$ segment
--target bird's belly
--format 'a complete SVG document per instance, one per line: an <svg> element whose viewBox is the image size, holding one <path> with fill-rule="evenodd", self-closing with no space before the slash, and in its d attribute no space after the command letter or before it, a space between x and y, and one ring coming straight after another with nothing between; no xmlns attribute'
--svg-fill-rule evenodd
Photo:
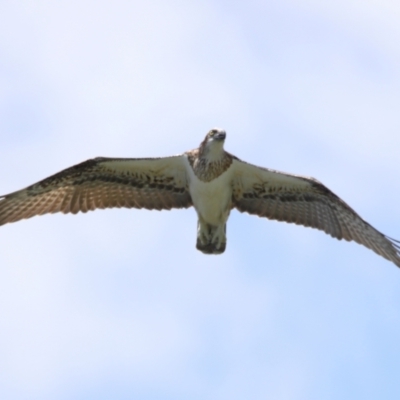
<svg viewBox="0 0 400 400"><path fill-rule="evenodd" d="M225 223L229 215L231 207L231 202L232 190L225 172L219 177L210 182L205 182L198 180L198 178L194 176L190 185L190 192L194 206L199 216L207 223L216 226L222 223Z"/></svg>

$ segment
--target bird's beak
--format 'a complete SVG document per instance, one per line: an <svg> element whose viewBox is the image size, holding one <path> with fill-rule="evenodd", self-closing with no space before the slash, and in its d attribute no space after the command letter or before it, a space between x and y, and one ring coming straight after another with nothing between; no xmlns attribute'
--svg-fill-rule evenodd
<svg viewBox="0 0 400 400"><path fill-rule="evenodd" d="M220 141L225 140L226 137L226 133L223 131L219 132L218 134L214 135L214 139Z"/></svg>

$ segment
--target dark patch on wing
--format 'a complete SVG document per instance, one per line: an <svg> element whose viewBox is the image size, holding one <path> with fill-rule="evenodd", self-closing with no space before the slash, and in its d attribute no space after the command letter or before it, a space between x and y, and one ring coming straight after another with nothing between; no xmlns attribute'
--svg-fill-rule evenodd
<svg viewBox="0 0 400 400"><path fill-rule="evenodd" d="M248 180L254 179L251 187L243 187L243 181L233 186L232 206L241 212L245 212L274 220L282 221L319 229L337 239L353 240L369 248L378 254L391 261L400 267L400 248L397 242L381 233L360 217L356 212L334 193L321 183L311 178L292 176L293 180L292 184L272 184L266 181L262 183L252 176ZM268 174L278 174L274 181L279 181L279 173L268 169ZM296 185L296 179L305 183L306 185ZM281 174L286 178L289 174Z"/></svg>
<svg viewBox="0 0 400 400"><path fill-rule="evenodd" d="M187 208L193 204L188 189L185 176L184 164L179 162L178 157L172 157L167 161L163 159L117 159L101 158L91 159L66 169L26 188L0 198L0 225L41 214L58 212L69 213L85 212L99 208L109 208L118 207L156 209ZM122 162L129 167L113 167L115 162ZM156 173L160 168L167 173ZM145 161L145 167L137 165ZM174 173L179 176L177 180Z"/></svg>

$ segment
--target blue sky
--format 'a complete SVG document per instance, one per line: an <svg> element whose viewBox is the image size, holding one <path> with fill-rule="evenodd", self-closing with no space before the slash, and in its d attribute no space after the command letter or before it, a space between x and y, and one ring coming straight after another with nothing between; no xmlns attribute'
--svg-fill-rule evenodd
<svg viewBox="0 0 400 400"><path fill-rule="evenodd" d="M400 271L392 264L357 244L339 242L317 231L232 212L228 225L228 251L219 257L206 256L195 250L196 216L192 209L183 211L106 210L82 215L50 215L4 226L0 230L0 398L5 399L265 399L399 399L400 345ZM143 157L177 154L197 146L211 127L218 126L227 130L226 149L239 157L258 165L317 178L345 200L370 223L389 236L400 238L399 183L400 121L400 7L393 2L329 1L232 2L222 1L112 1L37 1L0 2L0 194L15 191L73 164L96 156Z"/></svg>

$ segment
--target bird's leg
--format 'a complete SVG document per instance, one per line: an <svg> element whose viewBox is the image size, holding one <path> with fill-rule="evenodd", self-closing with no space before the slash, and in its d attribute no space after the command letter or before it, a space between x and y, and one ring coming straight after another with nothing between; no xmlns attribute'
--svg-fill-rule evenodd
<svg viewBox="0 0 400 400"><path fill-rule="evenodd" d="M206 254L212 254L212 250L210 244L210 227L205 221L204 222L200 216L198 220L197 235L197 239L196 248Z"/></svg>
<svg viewBox="0 0 400 400"><path fill-rule="evenodd" d="M213 229L212 237L211 242L213 246L213 253L216 254L220 254L224 252L226 247L226 222L225 224L221 224L216 227L212 227Z"/></svg>
<svg viewBox="0 0 400 400"><path fill-rule="evenodd" d="M200 242L204 245L208 244L210 240L210 226L206 223L200 218L199 217L198 222L197 237Z"/></svg>

